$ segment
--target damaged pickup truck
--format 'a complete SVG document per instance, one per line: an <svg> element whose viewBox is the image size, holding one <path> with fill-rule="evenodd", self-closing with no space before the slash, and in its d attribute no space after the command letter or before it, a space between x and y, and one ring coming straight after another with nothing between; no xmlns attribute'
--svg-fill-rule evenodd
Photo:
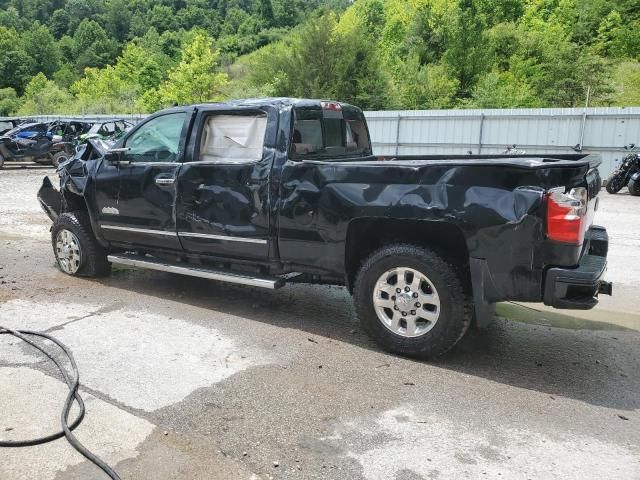
<svg viewBox="0 0 640 480"><path fill-rule="evenodd" d="M607 230L592 224L601 185L598 157L587 155L499 155L374 157L363 111L343 103L316 100L266 99L177 107L149 116L104 153L93 144L59 169L60 187L58 191L46 177L37 197L53 223L51 231L54 254L61 271L76 276L107 276L113 263L273 289L292 281L344 285L353 294L357 315L364 328L385 350L426 359L443 353L455 345L472 323L482 326L492 318L495 301L543 302L556 308L587 309L596 306L598 293L611 294L611 284L604 280L608 243Z"/></svg>

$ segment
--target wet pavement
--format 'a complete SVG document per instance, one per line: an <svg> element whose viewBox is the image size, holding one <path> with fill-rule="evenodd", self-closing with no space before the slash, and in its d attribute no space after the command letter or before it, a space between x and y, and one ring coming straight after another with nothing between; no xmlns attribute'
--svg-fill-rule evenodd
<svg viewBox="0 0 640 480"><path fill-rule="evenodd" d="M548 479L640 479L640 294L640 198L602 193L596 221L608 228L611 238L608 278L614 282L614 295L589 312L554 311L537 305L501 304L498 309L500 317L486 330L470 332L452 352L433 362L418 362L384 353L359 330L348 293L340 287L293 285L273 292L156 272L116 269L111 277L99 281L75 279L58 272L53 262L47 220L34 198L43 174L53 175L52 169L0 170L0 325L48 331L71 347L78 362L88 414L77 432L79 439L113 466L124 479L341 479L402 480L465 478ZM66 391L50 363L16 340L0 337L0 440L38 436L55 430ZM102 479L94 467L61 440L44 446L0 450L0 479Z"/></svg>

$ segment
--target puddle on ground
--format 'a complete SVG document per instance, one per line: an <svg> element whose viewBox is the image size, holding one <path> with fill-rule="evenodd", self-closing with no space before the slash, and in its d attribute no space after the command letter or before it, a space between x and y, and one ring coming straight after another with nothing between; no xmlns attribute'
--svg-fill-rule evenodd
<svg viewBox="0 0 640 480"><path fill-rule="evenodd" d="M598 310L590 310L587 318L561 313L556 311L540 310L528 306L515 303L498 303L496 307L496 314L507 319L529 324L569 329L604 330L633 330L640 331L640 316L636 314Z"/></svg>

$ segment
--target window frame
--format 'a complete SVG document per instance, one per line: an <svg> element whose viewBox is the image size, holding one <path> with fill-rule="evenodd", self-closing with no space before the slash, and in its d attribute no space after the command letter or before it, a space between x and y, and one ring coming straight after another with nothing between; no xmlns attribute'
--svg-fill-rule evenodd
<svg viewBox="0 0 640 480"><path fill-rule="evenodd" d="M141 162L131 161L126 159L128 151L123 152L123 160L131 164L138 165L174 165L183 163L185 152L185 143L187 131L191 121L192 114L192 110L172 110L153 115L149 117L137 124L118 142L114 146L114 148L119 147L127 148L127 143L139 130L143 128L151 122L165 116L180 114L184 115L183 124L180 135L176 160L172 162L168 162L164 161L160 162Z"/></svg>
<svg viewBox="0 0 640 480"><path fill-rule="evenodd" d="M271 128L274 123L277 124L277 112L272 109L247 106L248 107L212 109L201 110L197 112L197 118L195 124L197 127L195 134L192 134L192 145L190 149L188 161L184 162L185 164L227 166L240 166L255 165L263 161L268 157L267 150L272 147L274 140ZM208 118L212 116L219 116L222 115L251 116L266 116L267 122L263 144L263 151L262 155L259 159L248 162L215 161L209 160L200 160L200 154L203 134Z"/></svg>
<svg viewBox="0 0 640 480"><path fill-rule="evenodd" d="M307 161L334 161L352 158L360 158L374 155L369 131L365 116L361 111L352 107L345 105L342 110L341 122L345 125L350 121L360 121L364 125L367 136L367 142L369 146L369 150L361 153L353 152L346 152L342 154L315 154L311 153L305 154L292 154L291 149L296 120L296 110L300 109L309 112L317 112L320 117L320 122L322 134L322 148L327 149L324 110L319 106L308 107L306 106L292 108L289 136L289 143L287 151L287 158L292 161L296 162ZM341 131L343 143L346 141L346 128Z"/></svg>

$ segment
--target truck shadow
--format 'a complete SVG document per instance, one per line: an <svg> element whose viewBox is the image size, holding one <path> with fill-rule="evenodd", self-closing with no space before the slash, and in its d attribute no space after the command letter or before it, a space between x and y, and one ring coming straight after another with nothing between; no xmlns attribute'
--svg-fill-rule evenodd
<svg viewBox="0 0 640 480"><path fill-rule="evenodd" d="M640 409L640 358L637 354L640 333L632 330L594 330L561 328L517 322L497 317L494 323L484 330L470 330L455 348L443 357L427 362L434 366L504 384L548 394L554 397L567 397L595 405L624 410ZM349 293L342 287L292 284L275 291L258 289L157 272L115 269L113 277L103 280L103 284L236 316L283 328L295 329L314 336L329 338L379 353L372 357L372 369L380 364L380 354L394 358L391 354L384 353L358 326ZM400 361L420 363L409 358ZM368 356L363 356L362 361L367 361Z"/></svg>

